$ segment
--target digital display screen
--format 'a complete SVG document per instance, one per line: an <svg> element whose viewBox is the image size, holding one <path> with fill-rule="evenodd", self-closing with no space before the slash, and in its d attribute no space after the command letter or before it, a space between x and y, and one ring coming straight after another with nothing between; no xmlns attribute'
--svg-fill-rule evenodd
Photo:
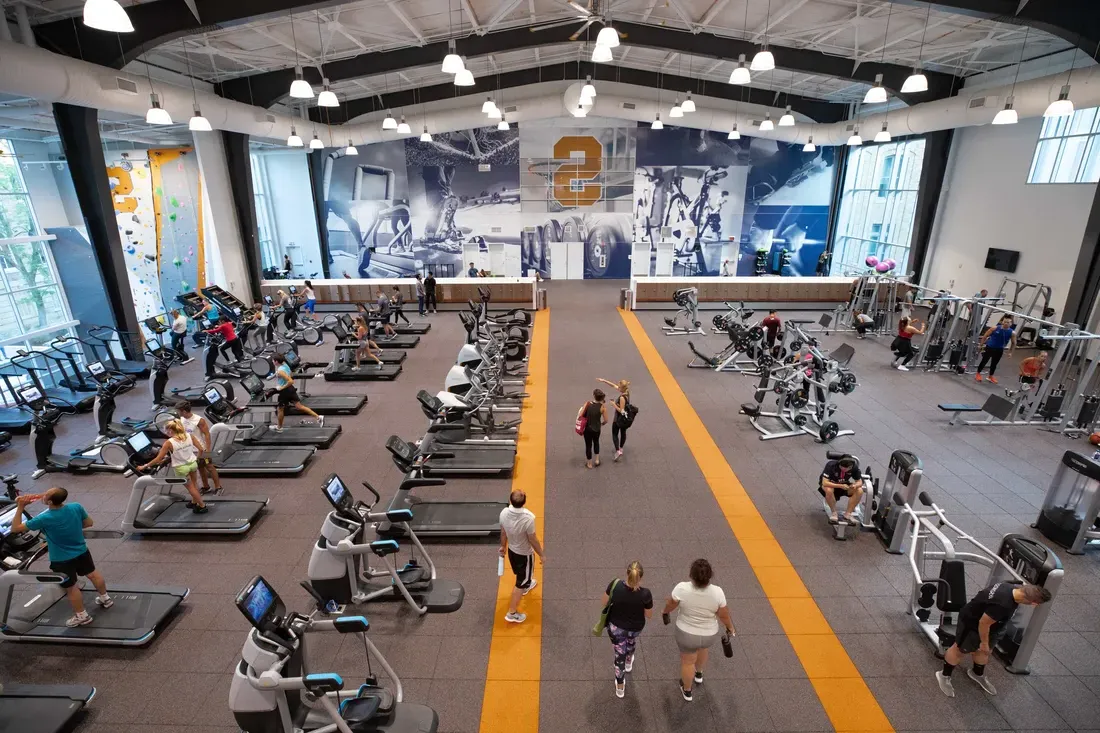
<svg viewBox="0 0 1100 733"><path fill-rule="evenodd" d="M99 376L104 374L106 370L101 362L90 362L87 366L88 371L94 376Z"/></svg>
<svg viewBox="0 0 1100 733"><path fill-rule="evenodd" d="M257 378L254 374L247 377L242 381L242 385L251 393L256 393L262 389L262 383L258 377Z"/></svg>
<svg viewBox="0 0 1100 733"><path fill-rule="evenodd" d="M340 508L343 504L348 493L346 487L338 476L334 475L324 488L325 493L334 507Z"/></svg>
<svg viewBox="0 0 1100 733"><path fill-rule="evenodd" d="M128 437L127 442L131 449L138 453L139 453L150 447L151 441L149 437L143 431L138 431Z"/></svg>
<svg viewBox="0 0 1100 733"><path fill-rule="evenodd" d="M992 248L987 249L987 255L985 263L985 268L1012 273L1016 271L1020 255L1019 251Z"/></svg>
<svg viewBox="0 0 1100 733"><path fill-rule="evenodd" d="M270 295L266 295L263 297L263 301L266 305L270 305L269 306L273 304L273 300L271 296Z"/></svg>
<svg viewBox="0 0 1100 733"><path fill-rule="evenodd" d="M28 403L32 403L41 400L43 396L40 390L35 386L28 386L19 390L19 392L21 399Z"/></svg>
<svg viewBox="0 0 1100 733"><path fill-rule="evenodd" d="M204 396L208 403L212 405L216 403L222 399L220 392L216 388L211 388L204 392Z"/></svg>
<svg viewBox="0 0 1100 733"><path fill-rule="evenodd" d="M242 608L247 618L255 625L259 625L270 611L274 603L275 597L274 592L261 577L256 583L245 599Z"/></svg>
<svg viewBox="0 0 1100 733"><path fill-rule="evenodd" d="M292 294L296 294L297 290L296 286L292 285L290 286L289 287L289 293Z"/></svg>

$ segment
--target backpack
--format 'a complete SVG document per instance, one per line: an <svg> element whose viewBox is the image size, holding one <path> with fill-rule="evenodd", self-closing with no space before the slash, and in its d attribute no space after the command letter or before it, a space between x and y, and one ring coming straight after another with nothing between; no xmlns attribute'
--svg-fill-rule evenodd
<svg viewBox="0 0 1100 733"><path fill-rule="evenodd" d="M628 428L632 425L639 410L631 401L627 400L625 405L623 411L619 413L618 418L621 427Z"/></svg>

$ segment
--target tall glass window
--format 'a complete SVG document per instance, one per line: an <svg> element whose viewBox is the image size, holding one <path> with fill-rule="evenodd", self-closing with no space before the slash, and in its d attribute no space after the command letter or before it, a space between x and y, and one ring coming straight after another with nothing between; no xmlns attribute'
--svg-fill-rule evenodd
<svg viewBox="0 0 1100 733"><path fill-rule="evenodd" d="M1096 183L1100 181L1100 108L1077 109L1072 116L1044 118L1028 178L1028 183L1044 184L1049 183Z"/></svg>
<svg viewBox="0 0 1100 733"><path fill-rule="evenodd" d="M323 276L324 269L321 257L313 190L311 184L308 155L305 151L266 147L253 143L251 151L252 175L260 253L264 279L287 278L317 278ZM288 272L285 263L288 258L290 265Z"/></svg>
<svg viewBox="0 0 1100 733"><path fill-rule="evenodd" d="M847 164L833 245L832 273L839 274L863 270L866 257L872 254L881 260L892 259L897 262L899 272L907 267L925 146L923 138L884 144L849 148Z"/></svg>

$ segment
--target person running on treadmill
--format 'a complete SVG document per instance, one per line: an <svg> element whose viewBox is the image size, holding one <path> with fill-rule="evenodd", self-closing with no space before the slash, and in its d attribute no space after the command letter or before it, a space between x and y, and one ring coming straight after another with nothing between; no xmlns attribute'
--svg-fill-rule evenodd
<svg viewBox="0 0 1100 733"><path fill-rule="evenodd" d="M955 696L951 675L965 655L973 655L973 666L966 675L991 695L996 695L996 689L984 674L992 647L1003 631L1005 624L1013 615L1019 605L1034 606L1049 602L1052 596L1049 590L1035 585L1001 582L981 590L959 611L956 627L955 643L946 651L942 670L936 672L936 679L942 692L949 697Z"/></svg>
<svg viewBox="0 0 1100 733"><path fill-rule="evenodd" d="M303 295L304 301L304 309L308 311L311 316L315 315L316 297L310 280L306 280L304 283Z"/></svg>
<svg viewBox="0 0 1100 733"><path fill-rule="evenodd" d="M382 290L378 288L375 314L378 319L379 325L384 334L384 338L391 338L396 334L389 322L390 314L390 301Z"/></svg>
<svg viewBox="0 0 1100 733"><path fill-rule="evenodd" d="M863 495L863 483L858 464L852 456L845 456L837 460L828 460L820 477L818 490L826 500L830 510L829 522L834 524L838 523L837 500L843 497L848 497L846 512L842 518L845 522L854 526L858 522L853 513L859 505Z"/></svg>
<svg viewBox="0 0 1100 733"><path fill-rule="evenodd" d="M244 350L240 339L237 334L232 322L226 318L222 318L217 325L209 329L203 331L209 334L216 333L221 335L226 340L219 348L221 356L225 358L227 350L231 350L235 361L239 362L244 359ZM213 378L213 375L208 374L207 379Z"/></svg>
<svg viewBox="0 0 1100 733"><path fill-rule="evenodd" d="M401 318L406 324L410 323L409 319L404 315L403 310L404 299L399 286L394 285L393 288L394 293L390 300L395 325Z"/></svg>
<svg viewBox="0 0 1100 733"><path fill-rule="evenodd" d="M1046 376L1048 354L1044 351L1036 355L1023 360L1020 364L1019 369L1019 377L1021 384L1030 385L1036 384L1039 380Z"/></svg>
<svg viewBox="0 0 1100 733"><path fill-rule="evenodd" d="M437 309L438 305L437 301L436 288L437 284L435 276L433 272L429 271L424 281L425 305L425 309L433 313L437 313Z"/></svg>
<svg viewBox="0 0 1100 733"><path fill-rule="evenodd" d="M194 436L188 434L182 423L178 419L168 422L164 430L169 436L154 459L137 467L139 471L145 471L150 467L170 460L172 470L176 478L186 478L186 488L192 500L186 504L196 514L206 513L208 509L199 490L196 478L198 470L198 458L203 450L202 446Z"/></svg>
<svg viewBox="0 0 1100 733"><path fill-rule="evenodd" d="M311 416L317 420L317 425L323 427L324 418L302 403L295 386L290 368L287 364L283 355L276 353L271 358L276 367L275 374L276 384L275 391L278 395L277 406L277 425L271 428L276 432L282 432L287 407L292 407Z"/></svg>
<svg viewBox="0 0 1100 733"><path fill-rule="evenodd" d="M182 364L190 363L193 359L188 354L185 347L185 339L188 328L188 320L186 316L177 309L173 309L170 314L172 316L171 329L171 349L179 355Z"/></svg>
<svg viewBox="0 0 1100 733"><path fill-rule="evenodd" d="M42 494L25 494L16 498L16 508L10 528L11 536L28 531L40 531L46 536L51 570L66 575L66 580L62 584L75 615L65 622L69 628L91 624L93 619L85 609L82 592L77 586L79 576L87 577L97 590L95 604L107 610L115 603L108 593L105 579L96 568L82 531L93 526L93 522L81 504L75 502L67 504L68 492L65 488L54 487ZM39 500L46 505L47 511L23 521L25 506Z"/></svg>
<svg viewBox="0 0 1100 733"><path fill-rule="evenodd" d="M194 413L190 401L183 400L176 405L179 416L179 420L188 434L197 439L201 449L197 459L199 476L202 484L201 493L209 493L211 481L215 492L221 492L222 488L219 476L210 454L210 447L212 443L208 422L204 417Z"/></svg>
<svg viewBox="0 0 1100 733"><path fill-rule="evenodd" d="M374 360L378 369L382 368L383 364L379 356L381 351L377 344L370 338L369 330L364 318L357 316L354 320L356 328L356 335L358 346L355 352L355 358L356 362L353 371L359 371L361 359L364 355Z"/></svg>
<svg viewBox="0 0 1100 733"><path fill-rule="evenodd" d="M534 555L538 555L542 563L545 564L545 553L536 533L535 516L532 512L524 507L527 498L525 492L517 489L511 492L508 506L502 510L499 519L501 527L499 553L501 557L507 557L510 565L516 577L515 585L511 593L505 620L511 623L521 623L526 620L526 615L518 611L519 600L537 586L537 580L533 577Z"/></svg>

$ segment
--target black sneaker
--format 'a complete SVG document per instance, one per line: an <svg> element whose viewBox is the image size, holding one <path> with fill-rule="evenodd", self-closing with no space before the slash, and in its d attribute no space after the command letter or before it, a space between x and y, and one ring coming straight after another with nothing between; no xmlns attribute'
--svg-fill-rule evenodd
<svg viewBox="0 0 1100 733"><path fill-rule="evenodd" d="M209 510L208 506L204 505L200 506L195 505L192 509L193 513L198 514L206 514Z"/></svg>
<svg viewBox="0 0 1100 733"><path fill-rule="evenodd" d="M693 701L693 696L692 691L684 688L682 681L679 683L682 695L684 700L689 702Z"/></svg>
<svg viewBox="0 0 1100 733"><path fill-rule="evenodd" d="M693 679L695 685L702 685L704 681L703 673L700 671L696 671Z"/></svg>

